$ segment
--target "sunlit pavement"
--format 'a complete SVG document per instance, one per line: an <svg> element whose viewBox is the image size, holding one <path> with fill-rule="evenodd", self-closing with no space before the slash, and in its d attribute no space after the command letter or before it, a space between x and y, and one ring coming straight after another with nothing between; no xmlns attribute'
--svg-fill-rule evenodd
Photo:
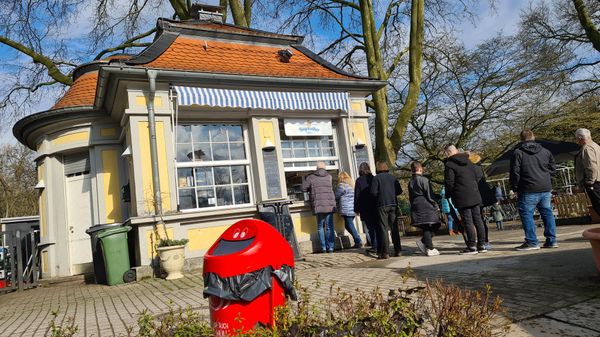
<svg viewBox="0 0 600 337"><path fill-rule="evenodd" d="M600 336L600 279L594 267L589 243L580 237L583 230L593 226L562 226L557 229L560 248L521 252L513 250L522 242L523 232L517 229L490 233L493 249L488 253L471 256L461 256L457 254L464 244L460 236L438 236L433 240L442 255L435 257L425 257L417 251L414 237L403 237L403 256L384 260L377 260L363 250L352 249L328 254L310 254L297 264L297 279L316 298L329 295L332 285L350 291L359 288L367 290L377 287L383 290L414 286L427 280L441 279L446 283L473 289L483 289L488 283L495 294L501 296L508 313L514 322L510 336ZM165 313L170 307L189 307L207 314L207 301L203 298L201 271L192 271L183 280L169 281L155 279L111 287L80 282L63 283L18 293L0 295L0 336L42 336L46 334L53 310L58 310L57 323L63 323L71 317L79 328L79 336L113 336L126 332L126 326L135 326L139 314L145 310L154 315ZM409 265L417 278L402 278ZM542 230L538 229L538 237L543 239Z"/></svg>

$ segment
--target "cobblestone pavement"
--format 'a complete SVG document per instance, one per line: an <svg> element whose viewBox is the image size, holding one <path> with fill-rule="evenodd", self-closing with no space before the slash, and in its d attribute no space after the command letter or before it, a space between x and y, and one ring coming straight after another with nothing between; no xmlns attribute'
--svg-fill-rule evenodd
<svg viewBox="0 0 600 337"><path fill-rule="evenodd" d="M296 266L298 280L317 298L329 295L331 284L346 290L379 288L383 290L416 285L428 279L442 279L446 283L474 289L482 289L489 283L494 293L501 296L510 316L515 322L510 336L600 336L600 278L594 268L589 244L581 238L581 232L590 226L566 226L558 228L560 248L527 252L515 252L514 247L521 243L523 233L519 229L490 233L494 250L473 256L460 256L456 254L463 244L461 237L438 236L433 240L443 255L427 258L416 251L415 238L403 238L403 257L380 261L360 250L350 250L328 254L310 254ZM181 280L171 281L156 279L111 287L79 282L62 283L21 292L0 295L0 336L45 336L53 311L58 311L56 323L61 325L71 317L79 328L79 336L114 336L125 333L128 326L135 326L139 314L145 310L155 315L167 312L170 307L189 307L207 314L207 301L203 299L201 271L194 271ZM402 276L409 265L417 279L411 278L405 283Z"/></svg>

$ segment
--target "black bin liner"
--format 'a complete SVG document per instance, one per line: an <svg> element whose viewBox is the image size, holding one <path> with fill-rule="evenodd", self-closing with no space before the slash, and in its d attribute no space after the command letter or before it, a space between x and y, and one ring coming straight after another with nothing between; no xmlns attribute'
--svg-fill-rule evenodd
<svg viewBox="0 0 600 337"><path fill-rule="evenodd" d="M272 274L281 281L285 292L292 300L297 300L297 294L294 287L294 268L284 265L279 269L275 270L270 266L248 273L225 278L221 277L215 273L206 273L204 276L204 288L203 297L214 296L223 299L239 301L251 301L266 291L272 288Z"/></svg>

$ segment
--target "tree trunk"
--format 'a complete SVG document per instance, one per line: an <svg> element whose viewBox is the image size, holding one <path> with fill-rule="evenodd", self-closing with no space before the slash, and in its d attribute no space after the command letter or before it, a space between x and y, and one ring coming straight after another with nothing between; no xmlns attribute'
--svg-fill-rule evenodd
<svg viewBox="0 0 600 337"><path fill-rule="evenodd" d="M583 0L573 0L573 3L577 12L579 21L580 21L581 25L585 31L587 36L590 40L594 49L600 52L600 33L597 28L594 24L584 3Z"/></svg>
<svg viewBox="0 0 600 337"><path fill-rule="evenodd" d="M175 12L177 16L181 20L186 20L190 18L190 14L188 4L186 0L170 0L171 5Z"/></svg>
<svg viewBox="0 0 600 337"><path fill-rule="evenodd" d="M239 0L229 0L229 5L235 25L245 27L249 27L250 22L246 20L246 15L244 9L244 5L243 7Z"/></svg>
<svg viewBox="0 0 600 337"><path fill-rule="evenodd" d="M424 31L424 0L412 0L411 13L411 26L409 48L409 85L407 98L404 105L401 110L395 125L391 139L391 144L395 153L401 148L403 138L407 128L408 123L413 113L417 106L418 100L420 93L420 88L422 76L422 62Z"/></svg>

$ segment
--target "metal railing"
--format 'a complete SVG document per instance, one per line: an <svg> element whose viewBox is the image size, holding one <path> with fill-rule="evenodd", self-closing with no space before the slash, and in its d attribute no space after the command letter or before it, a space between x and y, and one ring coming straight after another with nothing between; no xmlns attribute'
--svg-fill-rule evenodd
<svg viewBox="0 0 600 337"><path fill-rule="evenodd" d="M22 231L17 230L11 231L0 232L3 254L3 258L0 262L0 269L4 277L4 288L0 288L0 292L4 292L29 289L37 286L40 275L40 259L39 230Z"/></svg>

